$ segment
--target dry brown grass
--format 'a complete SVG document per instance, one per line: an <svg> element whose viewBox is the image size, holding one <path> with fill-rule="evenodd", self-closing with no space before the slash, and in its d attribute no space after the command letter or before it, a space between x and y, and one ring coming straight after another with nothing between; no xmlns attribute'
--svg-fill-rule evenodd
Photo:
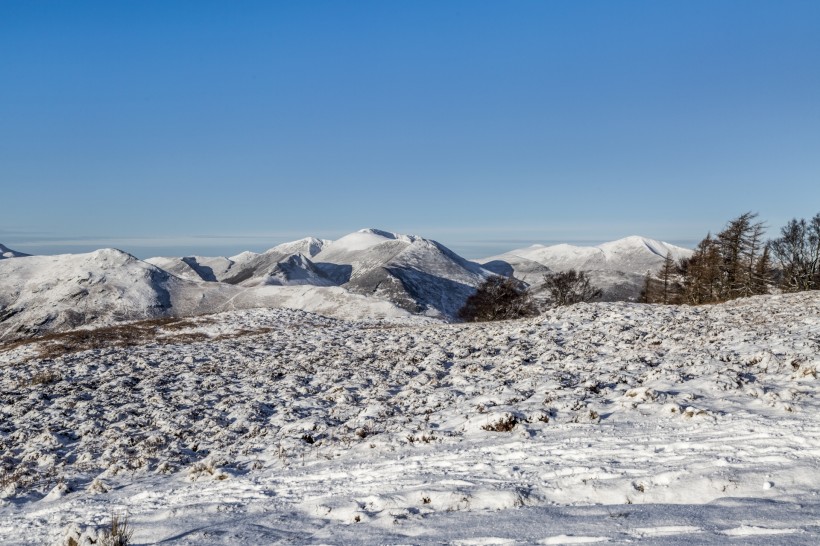
<svg viewBox="0 0 820 546"><path fill-rule="evenodd" d="M110 523L104 530L100 542L100 546L127 546L131 543L131 539L133 534L133 530L129 523L127 515L122 515L112 512Z"/></svg>
<svg viewBox="0 0 820 546"><path fill-rule="evenodd" d="M487 431L500 432L509 432L515 427L518 422L517 418L511 415L506 417L502 418L495 422L483 426L482 428Z"/></svg>
<svg viewBox="0 0 820 546"><path fill-rule="evenodd" d="M14 341L0 345L0 351L7 351L26 345L32 345L36 347L39 359L52 359L63 355L87 350L140 345L153 342L162 344L175 343L191 343L209 338L206 334L199 332L192 332L167 335L166 332L173 332L200 325L207 321L200 319L196 322L178 318L160 318L93 329L86 329L47 334L39 337Z"/></svg>
<svg viewBox="0 0 820 546"><path fill-rule="evenodd" d="M269 327L254 329L243 329L211 338L203 332L185 332L181 330L212 323L213 319L199 317L195 320L169 317L141 321L92 329L84 329L65 332L47 334L39 337L17 340L0 345L0 353L23 346L30 345L36 349L36 357L42 359L52 359L68 354L89 350L116 347L129 347L152 343L161 344L188 344L210 339L216 341L263 334L274 330ZM56 381L53 377L38 378L43 384Z"/></svg>

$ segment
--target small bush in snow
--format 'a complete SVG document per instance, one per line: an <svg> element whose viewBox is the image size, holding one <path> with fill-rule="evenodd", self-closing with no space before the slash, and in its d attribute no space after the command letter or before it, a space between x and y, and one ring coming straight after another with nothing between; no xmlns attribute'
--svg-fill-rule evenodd
<svg viewBox="0 0 820 546"><path fill-rule="evenodd" d="M545 288L549 293L553 304L559 306L570 305L583 302L590 302L598 299L602 296L602 291L591 284L590 280L583 271L579 272L573 269L563 272L545 274Z"/></svg>
<svg viewBox="0 0 820 546"><path fill-rule="evenodd" d="M129 546L133 534L133 530L129 525L127 516L123 516L116 513L112 513L110 523L103 531L99 542L100 546Z"/></svg>
<svg viewBox="0 0 820 546"><path fill-rule="evenodd" d="M469 322L477 322L514 319L537 315L537 309L529 294L520 281L512 278L500 276L494 276L489 278L477 289L476 293L469 297L459 312L459 318Z"/></svg>
<svg viewBox="0 0 820 546"><path fill-rule="evenodd" d="M509 415L502 418L497 421L483 426L482 428L487 431L500 432L508 432L512 430L516 425L518 421L516 417L512 415Z"/></svg>

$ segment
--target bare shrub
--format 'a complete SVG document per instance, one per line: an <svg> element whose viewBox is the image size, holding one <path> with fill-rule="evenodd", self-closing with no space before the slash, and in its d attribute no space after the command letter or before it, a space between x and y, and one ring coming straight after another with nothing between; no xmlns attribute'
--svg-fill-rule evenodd
<svg viewBox="0 0 820 546"><path fill-rule="evenodd" d="M127 515L123 515L112 512L109 526L105 528L99 541L100 546L129 546L133 534L133 530L129 524Z"/></svg>
<svg viewBox="0 0 820 546"><path fill-rule="evenodd" d="M468 298L459 312L459 318L471 322L507 320L537 315L537 309L524 285L516 279L502 276L492 276L483 283L472 296Z"/></svg>
<svg viewBox="0 0 820 546"><path fill-rule="evenodd" d="M551 273L545 275L545 288L549 293L553 304L557 306L571 305L577 303L594 301L601 297L602 291L591 284L590 280L585 273L572 269L563 272Z"/></svg>
<svg viewBox="0 0 820 546"><path fill-rule="evenodd" d="M45 370L36 373L26 384L26 386L34 386L47 385L59 382L63 378L58 372L50 370Z"/></svg>
<svg viewBox="0 0 820 546"><path fill-rule="evenodd" d="M500 432L508 432L512 430L518 423L518 419L512 415L507 416L503 417L497 421L483 426L482 429L487 431Z"/></svg>

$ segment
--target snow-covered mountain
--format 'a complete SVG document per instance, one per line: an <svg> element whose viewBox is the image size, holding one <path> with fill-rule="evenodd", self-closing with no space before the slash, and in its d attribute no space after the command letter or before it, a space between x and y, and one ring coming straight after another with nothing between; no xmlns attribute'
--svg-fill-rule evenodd
<svg viewBox="0 0 820 546"><path fill-rule="evenodd" d="M357 295L338 287L316 286L270 286L248 287L182 278L116 249L103 249L91 253L25 257L0 261L0 341L86 326L100 326L125 321L172 316L190 316L227 310L261 307L302 309L333 316L364 318L371 317L401 317L409 314L389 302Z"/></svg>
<svg viewBox="0 0 820 546"><path fill-rule="evenodd" d="M309 237L295 241L281 244L260 254L246 252L231 258L235 265L219 280L231 284L241 284L245 286L296 284L315 284L321 286L328 286L334 284L327 279L322 278L321 274L313 269L310 259L318 254L329 241Z"/></svg>
<svg viewBox="0 0 820 546"><path fill-rule="evenodd" d="M150 318L164 315L172 307L171 284L180 280L160 269L140 261L130 255L116 249L104 249L86 254L26 257L0 261L0 339L15 337L111 321Z"/></svg>
<svg viewBox="0 0 820 546"><path fill-rule="evenodd" d="M162 269L174 275L187 280L217 282L228 273L235 263L232 259L224 257L215 257L189 256L187 257L155 257L144 260L146 262Z"/></svg>
<svg viewBox="0 0 820 546"><path fill-rule="evenodd" d="M329 279L353 292L373 296L390 301L414 313L453 318L466 300L492 272L459 256L438 242L411 235L404 235L373 229L364 229L327 244L313 259L313 264Z"/></svg>
<svg viewBox="0 0 820 546"><path fill-rule="evenodd" d="M281 244L262 253L258 253L246 251L231 257L204 257L200 256L178 257L158 257L150 258L145 261L183 278L191 280L201 280L251 286L266 284L315 284L319 286L325 286L333 284L324 279L316 279L316 283L298 282L291 283L289 277L282 278L282 270L293 269L286 264L297 255L309 258L317 254L328 241L308 237L295 241ZM295 281L302 279L304 273L296 272ZM266 280L272 273L273 277L270 281ZM278 267L281 262L283 267Z"/></svg>
<svg viewBox="0 0 820 546"><path fill-rule="evenodd" d="M86 254L24 257L0 261L0 341L84 326L98 326L121 321L170 316L184 316L255 307L286 307L312 311L343 318L394 317L414 314L453 320L465 301L486 278L493 274L513 275L538 289L546 272L573 268L587 271L596 285L604 289L606 300L633 299L639 294L645 272L659 268L668 251L676 259L689 255L690 251L651 239L632 237L594 247L546 246L537 245L483 260L484 266L468 261L437 242L417 236L400 234L366 228L333 241L307 238L276 246L262 253L246 252L230 257L206 257L154 258L144 261L112 248Z"/></svg>
<svg viewBox="0 0 820 546"><path fill-rule="evenodd" d="M668 253L676 261L691 256L692 250L644 237L632 236L596 246L580 246L561 244L549 246L535 245L480 260L484 267L500 274L511 274L535 287L543 285L543 275L550 271L565 271L572 269L587 272L595 285L604 291L603 300L635 300L640 292L646 272L656 272L662 265Z"/></svg>
<svg viewBox="0 0 820 546"><path fill-rule="evenodd" d="M30 255L24 253L13 250L9 248L2 244L0 244L0 259L12 258L19 257L25 257Z"/></svg>
<svg viewBox="0 0 820 546"><path fill-rule="evenodd" d="M324 286L339 286L350 292L390 302L413 313L446 318L454 318L466 299L491 272L461 257L437 242L413 235L404 235L370 228L349 234L335 241L322 240L311 237L279 245L261 254L247 252L228 258L152 258L147 261L183 278L208 280L247 287L301 285Z"/></svg>

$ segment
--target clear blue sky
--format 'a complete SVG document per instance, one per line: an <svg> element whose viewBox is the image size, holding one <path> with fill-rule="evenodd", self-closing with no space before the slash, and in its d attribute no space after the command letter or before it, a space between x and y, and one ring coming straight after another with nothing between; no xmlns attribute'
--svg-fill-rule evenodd
<svg viewBox="0 0 820 546"><path fill-rule="evenodd" d="M230 254L246 249L259 250L309 234L330 239L369 226L432 237L471 258L536 242L603 241L635 233L675 242L693 242L746 210L758 211L775 229L791 217L809 217L820 211L820 1L681 1L397 2L25 1L0 1L0 243L31 253L75 252L111 245L139 255Z"/></svg>

